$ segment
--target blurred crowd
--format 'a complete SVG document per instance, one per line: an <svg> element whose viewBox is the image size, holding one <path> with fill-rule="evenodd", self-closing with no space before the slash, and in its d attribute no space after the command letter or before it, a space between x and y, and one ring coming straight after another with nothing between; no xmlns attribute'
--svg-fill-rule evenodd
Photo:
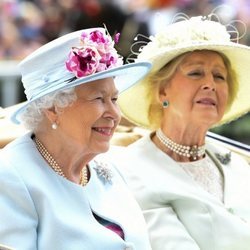
<svg viewBox="0 0 250 250"><path fill-rule="evenodd" d="M235 19L240 19L245 23L247 28L250 26L250 4L248 0L144 0L0 0L0 60L19 60L41 45L65 33L84 28L99 26L105 25L110 33L121 32L121 38L118 49L120 53L126 58L130 52L130 47L136 34L142 34L147 37L157 31L159 27L170 22L175 14L179 12L183 12L189 16L196 15L206 15L215 10L226 22ZM246 34L240 42L249 45L250 41L250 32L248 29Z"/></svg>
<svg viewBox="0 0 250 250"><path fill-rule="evenodd" d="M240 20L245 24L232 22L239 32L240 43L250 45L250 0L0 0L0 61L13 60L19 61L41 45L66 33L76 30L91 27L102 27L105 25L111 35L117 32L121 32L120 41L117 46L117 50L125 59L131 54L131 44L134 43L134 37L138 34L142 34L145 38L152 34L172 21L176 13L184 13L190 17L194 15L207 15L212 12L219 16L221 21L225 23L229 23L233 20ZM214 130L215 132L241 141L250 144L249 128L250 114L248 114L239 121L233 122L227 126L222 126ZM0 106L5 106L2 102L4 93L0 88ZM20 90L18 102L24 100L23 90Z"/></svg>

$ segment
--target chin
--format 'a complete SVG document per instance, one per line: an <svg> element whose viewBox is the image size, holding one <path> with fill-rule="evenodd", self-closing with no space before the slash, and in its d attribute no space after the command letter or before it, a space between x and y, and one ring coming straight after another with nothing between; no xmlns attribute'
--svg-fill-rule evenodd
<svg viewBox="0 0 250 250"><path fill-rule="evenodd" d="M206 128L209 129L215 125L219 120L218 119L214 119L214 117L209 117L210 116L206 117L203 117L199 120L197 120L197 124L198 123L204 127L208 127Z"/></svg>
<svg viewBox="0 0 250 250"><path fill-rule="evenodd" d="M104 153L108 151L110 147L110 146L109 142L108 144L104 144L103 142L103 145L99 146L97 150L95 151L98 153Z"/></svg>
<svg viewBox="0 0 250 250"><path fill-rule="evenodd" d="M217 114L218 113L210 112L205 112L201 114L200 115L201 122L202 120L205 123L213 125L220 121L222 117Z"/></svg>

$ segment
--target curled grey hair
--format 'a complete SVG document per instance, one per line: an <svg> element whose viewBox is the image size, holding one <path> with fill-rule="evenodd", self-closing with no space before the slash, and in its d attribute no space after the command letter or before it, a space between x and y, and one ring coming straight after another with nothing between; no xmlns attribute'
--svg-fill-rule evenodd
<svg viewBox="0 0 250 250"><path fill-rule="evenodd" d="M35 131L38 127L41 121L43 120L44 116L43 110L48 109L53 107L64 108L73 104L73 103L77 98L75 90L75 88L69 88L71 89L60 90L54 93L49 94L36 100L29 105L21 115L20 118L21 122L25 128L31 131Z"/></svg>

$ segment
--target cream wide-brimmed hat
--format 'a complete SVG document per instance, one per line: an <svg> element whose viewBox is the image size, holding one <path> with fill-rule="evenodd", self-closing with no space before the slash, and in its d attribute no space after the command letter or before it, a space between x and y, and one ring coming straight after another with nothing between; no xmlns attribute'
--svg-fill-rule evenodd
<svg viewBox="0 0 250 250"><path fill-rule="evenodd" d="M141 79L151 69L151 64L145 61L137 62L123 65L123 60L114 47L115 43L119 40L119 34L115 34L114 41L105 28L91 28L70 33L60 37L42 46L28 56L18 65L21 72L23 85L25 89L27 100L12 114L11 119L14 123L20 123L20 114L26 109L29 104L38 99L53 92L66 89L97 80L113 77L116 87L120 93L130 87Z"/></svg>
<svg viewBox="0 0 250 250"><path fill-rule="evenodd" d="M153 64L149 75L151 75L158 71L171 60L184 53L197 50L208 50L217 51L225 55L230 61L233 69L236 73L239 86L237 94L229 110L227 110L222 119L216 126L226 123L236 119L250 111L250 47L234 42L230 41L230 33L227 32L226 26L216 21L211 21L208 16L207 18L199 16L173 23L168 26L154 36L150 37L149 43L143 47L137 57L136 61L147 60ZM118 102L120 106L123 116L131 122L142 127L152 129L148 116L150 101L147 97L147 92L149 85L149 78L146 77L137 84L124 93L120 95Z"/></svg>

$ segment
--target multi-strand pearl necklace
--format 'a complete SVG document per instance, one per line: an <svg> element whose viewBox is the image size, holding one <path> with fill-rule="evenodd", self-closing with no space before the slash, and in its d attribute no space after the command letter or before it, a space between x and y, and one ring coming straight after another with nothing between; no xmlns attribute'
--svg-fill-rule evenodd
<svg viewBox="0 0 250 250"><path fill-rule="evenodd" d="M199 157L204 156L205 152L205 145L199 146L196 145L192 146L187 146L175 143L170 139L164 135L161 129L159 129L156 131L156 135L159 140L168 148L172 151L181 156L187 157L191 159L192 160L197 160Z"/></svg>
<svg viewBox="0 0 250 250"><path fill-rule="evenodd" d="M34 137L34 140L36 144L37 148L40 153L48 163L55 172L61 176L65 178L67 178L66 177L64 173L61 168L56 161L51 155L45 147L37 137ZM88 175L87 168L88 167L84 166L81 172L80 180L79 184L83 186L85 186L88 182Z"/></svg>

